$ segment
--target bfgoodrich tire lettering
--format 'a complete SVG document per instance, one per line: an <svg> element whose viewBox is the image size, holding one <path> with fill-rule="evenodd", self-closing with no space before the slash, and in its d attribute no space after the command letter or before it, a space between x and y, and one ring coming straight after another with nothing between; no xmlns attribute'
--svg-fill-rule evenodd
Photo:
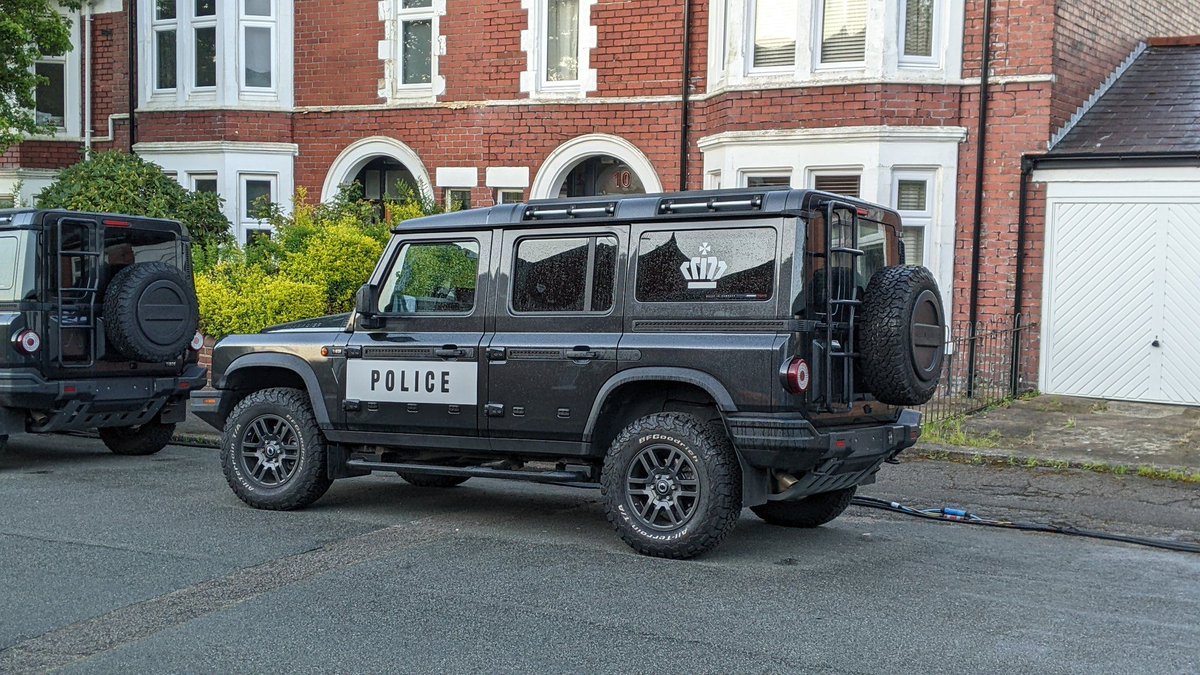
<svg viewBox="0 0 1200 675"><path fill-rule="evenodd" d="M291 510L305 507L323 495L331 484L326 469L326 445L305 392L288 388L273 388L254 392L238 403L227 421L222 440L222 467L228 484L241 500L256 508L276 510ZM264 445L263 430L278 430L285 427L292 433L280 432L277 444L295 448L294 461L278 472L265 472L255 477L252 467L259 467L255 460L247 460Z"/></svg>
<svg viewBox="0 0 1200 675"><path fill-rule="evenodd" d="M796 500L768 502L758 506L751 507L752 512L768 523L787 527L814 528L834 520L848 507L856 491L856 486L842 490L813 495Z"/></svg>
<svg viewBox="0 0 1200 675"><path fill-rule="evenodd" d="M734 528L741 511L741 471L734 449L719 427L707 424L694 416L680 413L657 413L642 418L627 427L616 439L606 455L602 476L602 492L609 521L625 542L640 553L660 557L683 559L696 556L714 548ZM679 497L671 516L664 515L663 507L642 508L648 503L641 499L643 485L648 492L661 487L661 503L671 503L670 497L693 491L697 494L686 498ZM660 456L662 466L657 466L651 454ZM647 481L642 477L648 474L660 477Z"/></svg>

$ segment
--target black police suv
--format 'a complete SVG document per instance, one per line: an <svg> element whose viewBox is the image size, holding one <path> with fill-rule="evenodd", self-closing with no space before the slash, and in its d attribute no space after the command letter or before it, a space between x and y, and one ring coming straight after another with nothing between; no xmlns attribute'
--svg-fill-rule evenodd
<svg viewBox="0 0 1200 675"><path fill-rule="evenodd" d="M197 331L198 311L192 277L189 236L179 222L122 215L11 208L0 214L0 448L12 434L96 430L109 449L120 455L147 455L159 451L169 442L176 423L184 419L189 392L206 384L208 372L197 364L202 339Z"/></svg>
<svg viewBox="0 0 1200 675"><path fill-rule="evenodd" d="M880 206L812 190L750 189L509 204L406 221L398 228L352 313L226 338L214 349L214 393L193 394L193 411L225 433L222 460L227 482L242 500L261 509L299 509L320 497L335 478L394 471L413 485L446 488L480 477L601 486L610 522L629 545L645 554L685 559L711 549L731 530L744 506L774 524L809 528L830 521L846 508L858 485L871 482L880 465L916 442L920 413L903 408L929 400L941 374L945 322L940 294L928 269L904 265L899 215Z"/></svg>

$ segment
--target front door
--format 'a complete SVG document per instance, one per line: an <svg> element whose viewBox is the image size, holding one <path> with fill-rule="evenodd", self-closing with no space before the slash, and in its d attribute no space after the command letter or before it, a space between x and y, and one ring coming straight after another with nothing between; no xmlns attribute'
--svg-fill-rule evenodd
<svg viewBox="0 0 1200 675"><path fill-rule="evenodd" d="M484 378L480 372L481 345L485 324L485 301L488 285L491 231L437 236L415 236L394 241L384 256L390 259L374 282L378 285L379 328L357 329L347 345L345 386L343 407L346 427L349 431L460 436L478 436L481 399L485 393Z"/></svg>
<svg viewBox="0 0 1200 675"><path fill-rule="evenodd" d="M615 290L623 287L625 251L628 245L628 227L599 227L558 232L541 230L505 231L495 303L495 332L486 345L489 382L487 428L495 448L502 449L508 439L531 439L580 442L597 392L617 370L617 347L622 332L623 302Z"/></svg>

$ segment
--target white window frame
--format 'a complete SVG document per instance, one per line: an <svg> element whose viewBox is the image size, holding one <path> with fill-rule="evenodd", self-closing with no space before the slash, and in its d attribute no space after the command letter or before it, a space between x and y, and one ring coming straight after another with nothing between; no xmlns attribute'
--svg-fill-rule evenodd
<svg viewBox="0 0 1200 675"><path fill-rule="evenodd" d="M188 172L188 183L187 188L192 191L197 191L197 182L204 180L211 180L217 183L217 188L216 193L220 195L220 185L219 174L214 171L210 172Z"/></svg>
<svg viewBox="0 0 1200 675"><path fill-rule="evenodd" d="M444 189L444 204L447 211L453 210L454 204L454 197L455 193L466 193L467 197L467 204L466 208L461 210L468 210L475 207L472 203L472 189L460 187L448 187Z"/></svg>
<svg viewBox="0 0 1200 675"><path fill-rule="evenodd" d="M934 207L938 200L936 191L938 168L894 168L892 174L891 204L896 208L901 218L902 227L923 227L921 259L924 266L930 267L932 237L936 223L936 211ZM926 184L925 209L920 211L899 209L899 186L901 181L921 181Z"/></svg>
<svg viewBox="0 0 1200 675"><path fill-rule="evenodd" d="M745 18L744 43L743 48L746 55L746 71L748 75L773 75L794 73L800 62L800 49L803 42L800 22L802 13L798 5L797 10L797 24L794 28L795 45L792 65L769 67L754 67L756 27L757 0L745 0ZM791 0L800 5L805 0Z"/></svg>
<svg viewBox="0 0 1200 675"><path fill-rule="evenodd" d="M907 0L898 0L898 19L897 62L900 67L931 68L940 68L942 61L942 50L943 34L945 30L947 1L943 0L933 0L933 24L931 28L931 56L909 55L904 53L906 36Z"/></svg>
<svg viewBox="0 0 1200 675"><path fill-rule="evenodd" d="M71 87L72 73L66 55L54 57L43 56L35 62L34 71L36 75L36 65L47 64L61 65L63 70L63 124L53 128L52 135L58 135L65 134L70 127L71 109L73 104ZM34 111L36 119L36 99L35 101ZM35 89L35 100L36 98L36 87Z"/></svg>
<svg viewBox="0 0 1200 675"><path fill-rule="evenodd" d="M875 32L872 25L872 0L865 0L867 8L867 15L865 19L864 53L863 60L825 63L821 59L822 44L824 25L824 7L826 0L813 0L812 18L811 57L814 71L833 71L864 70L871 56L872 46L871 42Z"/></svg>
<svg viewBox="0 0 1200 675"><path fill-rule="evenodd" d="M277 0L268 0L272 11L269 17L246 14L246 0L236 0L238 7L238 40L237 79L240 95L245 96L268 96L273 98L278 87L279 67L277 16L279 11ZM249 28L265 28L270 31L271 77L271 86L267 87L251 86L246 83L246 64L248 53L246 46L246 35Z"/></svg>
<svg viewBox="0 0 1200 675"><path fill-rule="evenodd" d="M440 20L446 13L446 0L432 0L430 7L403 9L401 0L382 0L381 11L388 22L387 33L389 37L381 47L389 56L385 68L388 87L379 94L392 100L406 100L421 99L432 100L445 92L445 79L439 74L440 57L446 54L446 38L441 33ZM403 79L403 23L416 20L431 20L430 73L430 83L404 84Z"/></svg>
<svg viewBox="0 0 1200 675"><path fill-rule="evenodd" d="M496 188L495 204L506 204L521 203L525 201L525 191L520 188ZM514 193L519 196L514 200L507 200L503 197L507 192L510 196Z"/></svg>
<svg viewBox="0 0 1200 675"><path fill-rule="evenodd" d="M142 15L148 14L151 19L151 26L148 50L150 55L150 89L153 94L175 92L180 88L181 53L179 0L176 1L176 14L174 18L166 19L158 19L156 3L152 0L148 0L149 10ZM166 31L175 32L175 86L167 88L158 86L161 65L158 58L158 34Z"/></svg>
<svg viewBox="0 0 1200 675"><path fill-rule="evenodd" d="M214 14L209 16L195 16L196 0L178 0L177 7L183 6L187 7L186 20L189 35L186 41L177 43L177 64L179 59L180 49L185 43L189 46L186 51L187 71L187 87L189 91L204 96L214 96L221 83L224 58L224 50L222 46L222 27L219 20L222 13L222 7L229 0L217 0L214 4ZM198 59L196 31L205 28L214 28L214 46L216 58L214 84L201 86L196 83ZM177 33L177 41L181 34ZM182 16L179 23L183 23Z"/></svg>
<svg viewBox="0 0 1200 675"><path fill-rule="evenodd" d="M836 176L840 177L845 176L857 176L859 180L859 193L856 198L863 198L865 190L864 179L864 167L860 165L847 165L845 166L831 166L809 167L806 171L806 179L804 184L811 189L815 189L816 185L816 181L818 177Z"/></svg>
<svg viewBox="0 0 1200 675"><path fill-rule="evenodd" d="M247 172L238 172L238 208L237 212L239 227L238 237L239 241L244 241L247 230L257 229L271 231L272 229L266 222L261 219L251 217L247 214L248 210L252 205L249 200L248 193L248 181L266 181L270 183L270 201L275 204L279 204L278 185L278 174Z"/></svg>
<svg viewBox="0 0 1200 675"><path fill-rule="evenodd" d="M520 90L536 98L580 98L597 89L597 74L590 61L591 50L597 46L597 29L592 23L592 7L599 0L579 0L578 58L577 79L569 81L550 81L546 79L546 71L548 48L547 26L548 0L521 0L521 4L528 14L528 28L520 33L522 49L527 52L527 69L520 74Z"/></svg>
<svg viewBox="0 0 1200 675"><path fill-rule="evenodd" d="M759 168L743 169L738 171L738 186L742 188L748 188L750 179L753 178L786 178L789 186L794 185L794 171L789 167L775 167L771 168Z"/></svg>

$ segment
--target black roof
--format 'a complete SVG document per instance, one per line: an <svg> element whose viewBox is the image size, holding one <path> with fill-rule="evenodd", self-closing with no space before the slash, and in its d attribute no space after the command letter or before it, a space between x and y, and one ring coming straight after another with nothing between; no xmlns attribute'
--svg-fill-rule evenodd
<svg viewBox="0 0 1200 675"><path fill-rule="evenodd" d="M449 231L484 228L559 226L574 222L619 222L684 219L702 214L707 218L720 217L760 217L796 214L828 199L835 199L852 204L867 211L866 218L881 221L889 214L898 219L894 212L884 207L857 199L812 190L774 187L714 190L622 196L603 196L532 201L526 204L507 204L448 213L408 220L392 230L397 233L415 231Z"/></svg>
<svg viewBox="0 0 1200 675"><path fill-rule="evenodd" d="M11 222L25 224L39 223L44 221L35 220L40 214L62 214L99 220L102 222L106 220L119 221L135 221L139 227L151 229L167 229L179 232L186 236L188 235L187 228L179 221L170 219L122 214L74 211L63 209L12 208L14 209L0 209L0 226ZM22 218L25 214L29 214L29 218Z"/></svg>
<svg viewBox="0 0 1200 675"><path fill-rule="evenodd" d="M1067 153L1167 153L1200 152L1200 46L1153 46L1146 49L1055 146L1048 156Z"/></svg>

